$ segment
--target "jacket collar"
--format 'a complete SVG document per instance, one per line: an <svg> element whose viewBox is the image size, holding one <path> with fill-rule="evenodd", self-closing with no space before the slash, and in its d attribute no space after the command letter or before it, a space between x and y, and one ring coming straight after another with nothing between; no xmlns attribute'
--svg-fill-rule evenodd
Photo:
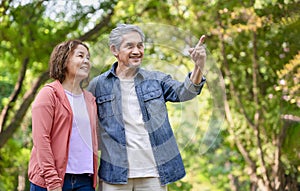
<svg viewBox="0 0 300 191"><path fill-rule="evenodd" d="M63 105L70 111L72 111L72 110L69 103L68 99L66 95L63 87L59 80L56 80L52 82L45 85L46 86L51 87L54 91L56 95ZM95 98L88 92L84 90L83 91L84 97L87 102L89 102L93 103L95 100Z"/></svg>
<svg viewBox="0 0 300 191"><path fill-rule="evenodd" d="M57 97L61 100L65 99L66 98L63 86L62 85L59 80L56 80L52 82L45 85L46 86L51 87L54 91Z"/></svg>
<svg viewBox="0 0 300 191"><path fill-rule="evenodd" d="M56 93L59 98L65 98L65 94L64 89L62 85L59 80L56 80L50 83L46 84L46 86L48 86L54 89ZM83 90L83 92L84 96L88 98L89 101L94 101L92 97L91 96L87 96L88 92L85 90Z"/></svg>
<svg viewBox="0 0 300 191"><path fill-rule="evenodd" d="M47 86L53 89L56 96L60 101L65 108L71 113L72 113L72 110L67 97L64 91L64 89L62 85L59 80L56 80L52 82L45 85L46 86Z"/></svg>

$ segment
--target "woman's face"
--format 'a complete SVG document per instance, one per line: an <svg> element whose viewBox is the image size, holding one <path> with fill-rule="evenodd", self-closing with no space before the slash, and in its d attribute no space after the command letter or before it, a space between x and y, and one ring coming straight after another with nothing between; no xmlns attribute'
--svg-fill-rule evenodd
<svg viewBox="0 0 300 191"><path fill-rule="evenodd" d="M79 81L79 82L88 77L90 71L91 65L90 60L89 62L90 57L89 53L85 46L79 44L70 55L67 61L67 69L66 76L65 80L74 80Z"/></svg>

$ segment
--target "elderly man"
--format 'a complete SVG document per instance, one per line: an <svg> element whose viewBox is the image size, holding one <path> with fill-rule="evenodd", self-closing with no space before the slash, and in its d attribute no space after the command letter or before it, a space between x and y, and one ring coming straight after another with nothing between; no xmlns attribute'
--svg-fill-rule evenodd
<svg viewBox="0 0 300 191"><path fill-rule="evenodd" d="M169 75L156 71L149 71L145 70L140 67L144 56L144 34L138 26L125 24L121 24L111 31L109 39L111 52L117 59L110 70L94 78L91 82L88 88L96 98L100 128L99 135L100 141L101 157L99 171L99 176L102 181L101 185L103 190L108 191L120 190L129 191L135 190L136 191L163 191L167 190L167 184L178 180L185 176L185 171L181 156L172 130L169 122L166 104L167 101L174 102L181 102L189 100L199 95L205 82L202 72L206 61L206 52L203 43L206 36L202 35L199 41L195 48L190 49L190 55L195 64L193 71L188 74L184 82L180 82L174 79Z"/></svg>

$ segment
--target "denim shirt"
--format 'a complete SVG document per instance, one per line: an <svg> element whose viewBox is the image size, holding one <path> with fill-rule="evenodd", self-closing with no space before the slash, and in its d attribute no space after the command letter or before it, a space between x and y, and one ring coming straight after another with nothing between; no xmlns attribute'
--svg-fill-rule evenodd
<svg viewBox="0 0 300 191"><path fill-rule="evenodd" d="M148 133L161 184L164 185L178 180L185 176L185 171L182 159L172 130L169 122L166 104L167 101L176 102L181 102L189 100L200 94L202 88L206 80L203 78L200 84L196 85L191 82L188 75L183 83L175 80L169 75L155 71L147 71L139 68L134 79L136 94L138 99L146 129ZM113 184L127 184L128 176L128 160L127 156L125 132L122 114L122 110L120 81L115 72L118 63L115 63L110 70L94 78L90 83L88 89L96 98L98 109L98 116L100 125L99 136L99 143L101 154L100 165L98 175L104 181Z"/></svg>

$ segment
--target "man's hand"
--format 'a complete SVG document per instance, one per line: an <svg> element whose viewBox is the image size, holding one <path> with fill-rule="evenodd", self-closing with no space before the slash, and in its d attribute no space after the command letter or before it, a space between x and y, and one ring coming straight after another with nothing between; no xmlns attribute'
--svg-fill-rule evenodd
<svg viewBox="0 0 300 191"><path fill-rule="evenodd" d="M204 44L203 44L205 39L205 35L202 35L197 45L189 50L192 59L195 63L195 66L190 77L191 81L195 84L199 84L201 82L204 70L204 68L206 61L206 52Z"/></svg>
<svg viewBox="0 0 300 191"><path fill-rule="evenodd" d="M204 69L206 58L206 52L204 44L205 37L206 39L205 35L202 35L199 41L195 47L190 49L189 51L192 59L195 63L195 66L200 68L199 69L201 70L202 74Z"/></svg>

